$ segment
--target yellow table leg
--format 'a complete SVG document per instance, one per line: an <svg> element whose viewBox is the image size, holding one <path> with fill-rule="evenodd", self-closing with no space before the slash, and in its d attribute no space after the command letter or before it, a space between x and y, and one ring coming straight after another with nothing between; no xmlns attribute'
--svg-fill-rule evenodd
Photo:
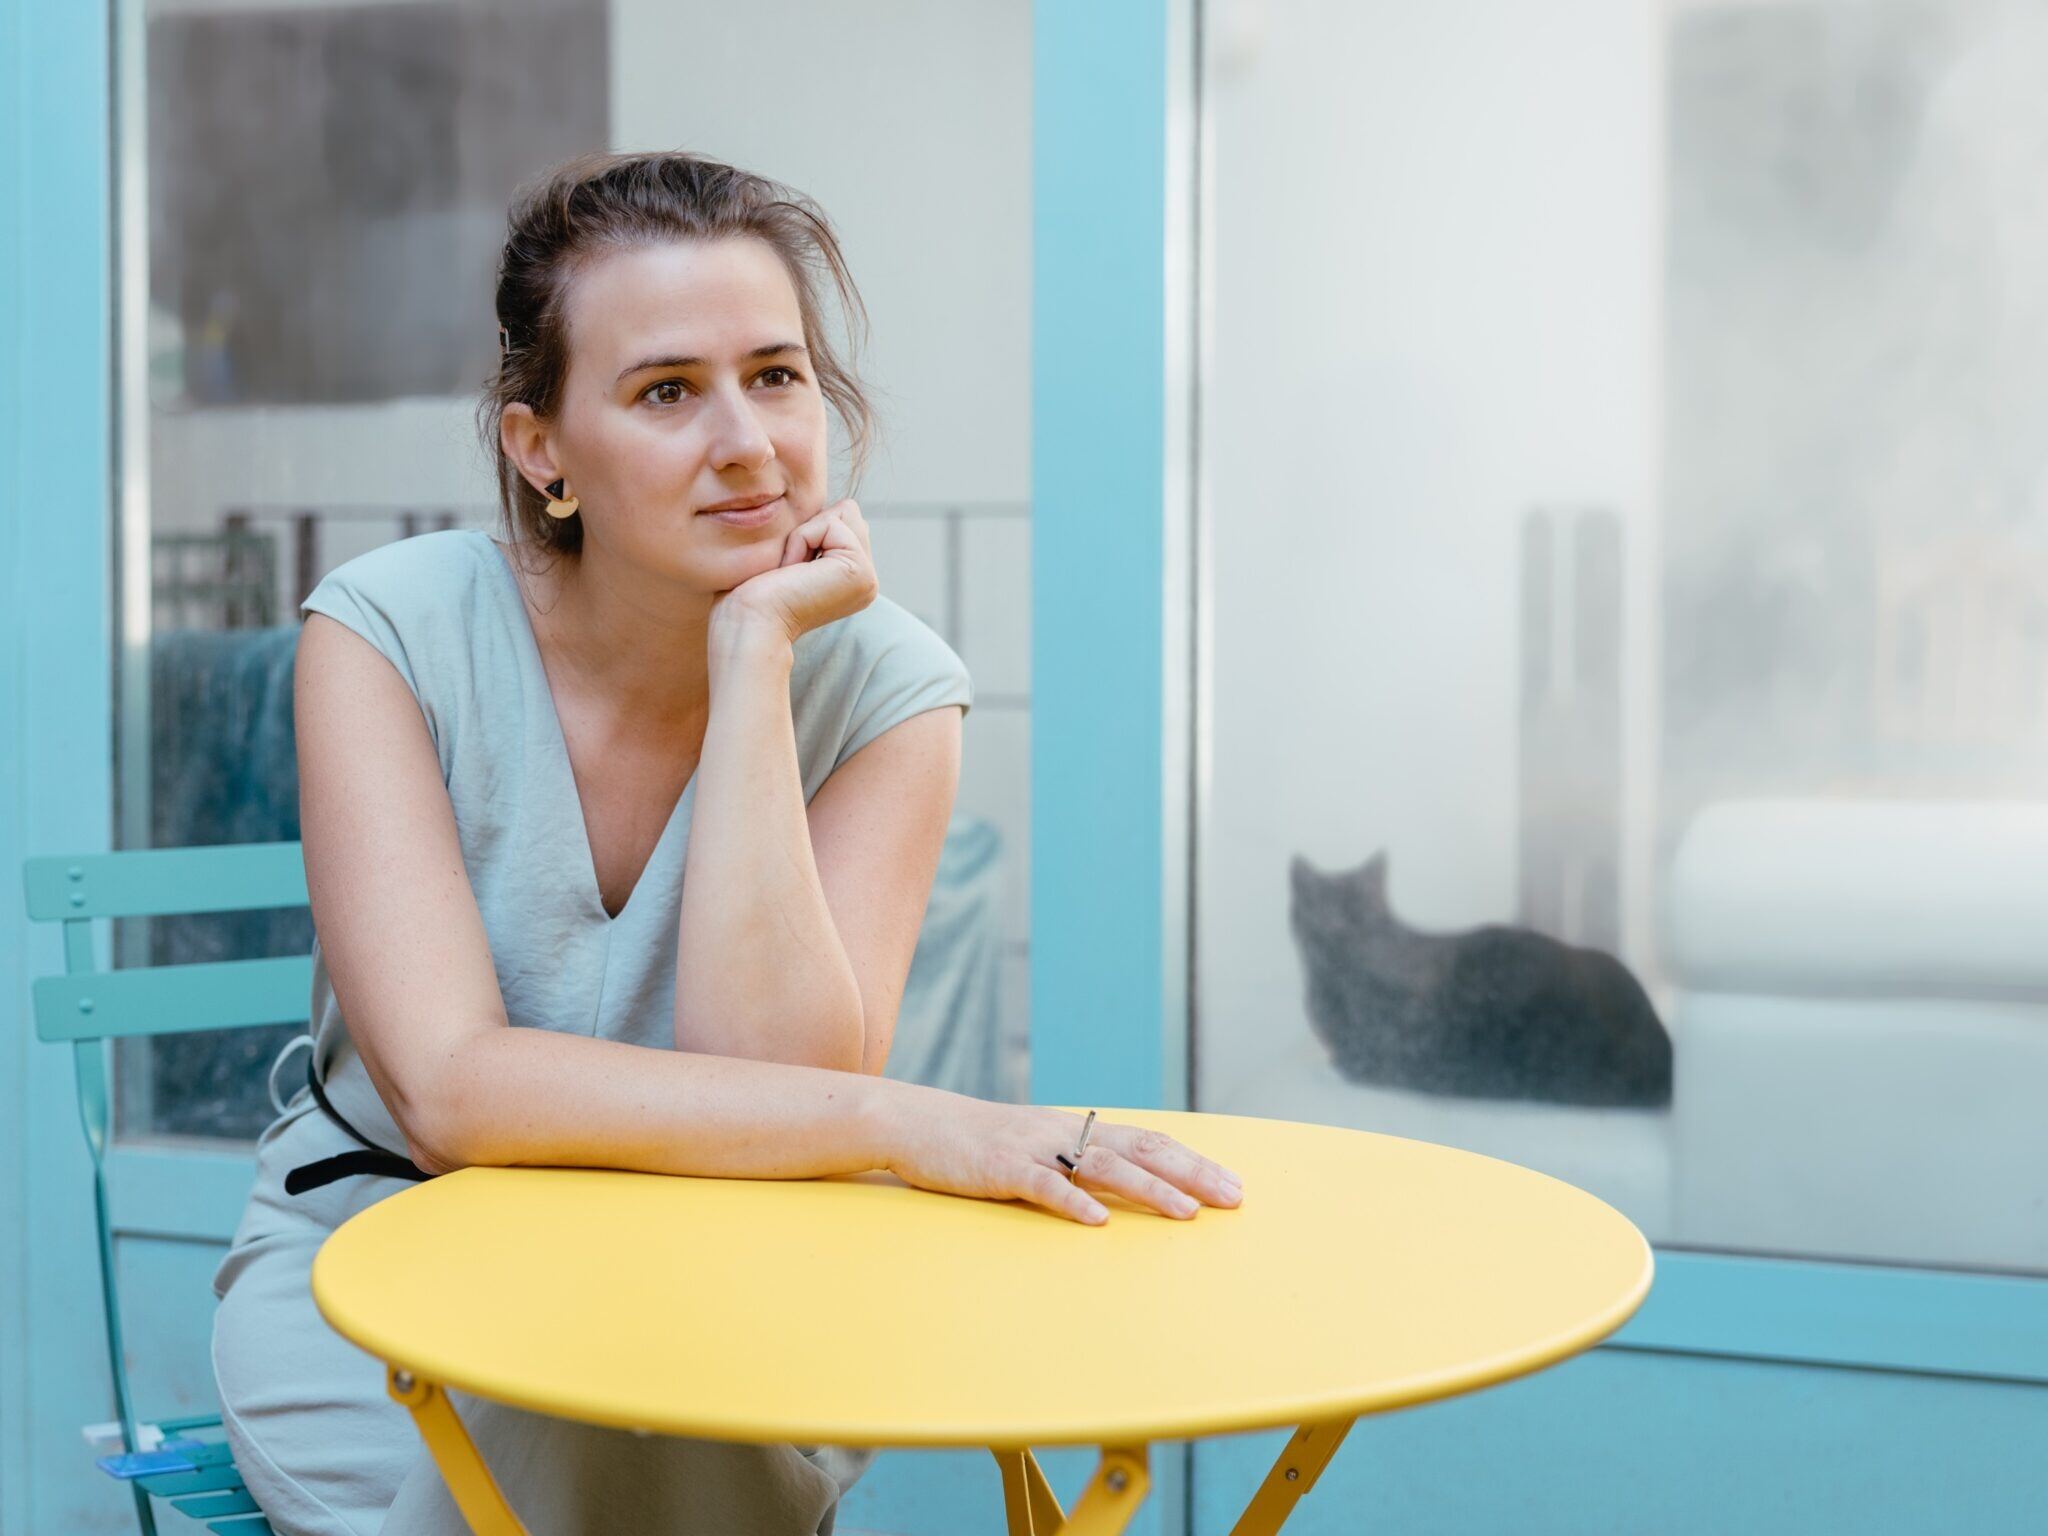
<svg viewBox="0 0 2048 1536"><path fill-rule="evenodd" d="M436 1384L416 1378L410 1373L389 1367L387 1374L388 1390L393 1398L408 1407L466 1523L477 1536L528 1536L526 1529L511 1509L445 1394Z"/></svg>
<svg viewBox="0 0 2048 1536"><path fill-rule="evenodd" d="M1311 1489L1352 1426L1352 1420L1304 1426L1292 1436L1243 1515L1232 1529L1231 1536L1272 1536L1292 1512L1298 1500Z"/></svg>
<svg viewBox="0 0 2048 1536"><path fill-rule="evenodd" d="M1100 1464L1065 1522L1058 1529L1058 1536L1121 1536L1149 1488L1149 1448L1143 1444L1133 1447L1104 1447Z"/></svg>
<svg viewBox="0 0 2048 1536"><path fill-rule="evenodd" d="M1057 1536L1065 1520L1065 1516L1032 1451L1027 1448L1016 1451L992 1450L1002 1474L1009 1536Z"/></svg>
<svg viewBox="0 0 2048 1536"><path fill-rule="evenodd" d="M1030 1449L1011 1451L992 1449L1002 1473L1010 1536L1121 1536L1149 1488L1148 1447L1141 1445L1134 1447L1105 1447L1096 1473L1082 1493L1071 1515L1065 1515Z"/></svg>

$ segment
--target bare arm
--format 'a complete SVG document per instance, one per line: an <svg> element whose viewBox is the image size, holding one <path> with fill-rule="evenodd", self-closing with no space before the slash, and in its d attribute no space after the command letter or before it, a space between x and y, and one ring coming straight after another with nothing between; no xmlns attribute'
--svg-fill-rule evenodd
<svg viewBox="0 0 2048 1536"><path fill-rule="evenodd" d="M862 1008L855 974L828 909L808 832L789 695L793 648L788 636L763 624L714 622L710 637L710 715L698 764L679 918L674 1036L678 1050L858 1070L862 1054Z"/></svg>
<svg viewBox="0 0 2048 1536"><path fill-rule="evenodd" d="M417 1162L433 1173L472 1163L601 1166L733 1177L800 1178L886 1166L888 1125L908 1085L810 1066L660 1050L509 1025L431 737L412 693L387 661L347 627L316 613L308 617L296 659L295 708L308 886L322 950L353 1041Z"/></svg>
<svg viewBox="0 0 2048 1536"><path fill-rule="evenodd" d="M792 650L782 633L753 625L714 632L711 717L699 766L680 916L674 1036L679 1049L881 1073L957 786L961 716L957 707L930 711L898 724L839 767L806 807L787 692Z"/></svg>

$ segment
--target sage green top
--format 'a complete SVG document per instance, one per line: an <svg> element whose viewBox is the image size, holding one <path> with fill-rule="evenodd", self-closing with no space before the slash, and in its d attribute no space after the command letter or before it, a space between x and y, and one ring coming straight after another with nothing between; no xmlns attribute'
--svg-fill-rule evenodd
<svg viewBox="0 0 2048 1536"><path fill-rule="evenodd" d="M347 625L387 657L414 693L435 744L509 1021L513 1026L561 1030L656 1047L672 1047L679 912L695 777L687 785L624 908L613 918L602 906L566 744L524 603L507 557L486 533L452 529L398 540L330 571L301 606ZM960 658L926 625L884 596L865 610L803 635L796 643L789 691L804 796L808 801L841 763L892 726L934 707L971 704L971 684ZM405 1146L351 1042L315 939L312 1015L315 1067L334 1107L372 1141L402 1154Z"/></svg>

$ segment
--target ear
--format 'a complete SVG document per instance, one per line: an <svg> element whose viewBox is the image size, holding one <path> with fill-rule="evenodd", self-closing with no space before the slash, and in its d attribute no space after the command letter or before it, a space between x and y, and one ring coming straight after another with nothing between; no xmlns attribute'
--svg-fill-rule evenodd
<svg viewBox="0 0 2048 1536"><path fill-rule="evenodd" d="M1388 865L1387 852L1383 849L1374 854L1358 871L1358 879L1363 886L1383 900L1386 892Z"/></svg>
<svg viewBox="0 0 2048 1536"><path fill-rule="evenodd" d="M516 402L505 407L500 421L500 445L524 479L540 493L546 496L548 486L565 475L551 452L548 429L525 402Z"/></svg>

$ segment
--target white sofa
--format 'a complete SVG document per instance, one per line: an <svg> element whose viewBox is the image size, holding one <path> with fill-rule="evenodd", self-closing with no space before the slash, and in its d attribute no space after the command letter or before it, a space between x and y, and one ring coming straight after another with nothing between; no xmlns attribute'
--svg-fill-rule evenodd
<svg viewBox="0 0 2048 1536"><path fill-rule="evenodd" d="M1828 799L1721 802L1693 818L1676 849L1666 892L1667 963L1675 983L1674 1240L1687 1244L1908 1262L2048 1268L2048 804Z"/></svg>

